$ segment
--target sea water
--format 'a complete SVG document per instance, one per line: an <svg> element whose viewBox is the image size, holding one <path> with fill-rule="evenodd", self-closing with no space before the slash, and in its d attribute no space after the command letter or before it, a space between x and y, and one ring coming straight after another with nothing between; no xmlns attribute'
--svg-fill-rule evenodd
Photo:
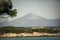
<svg viewBox="0 0 60 40"><path fill-rule="evenodd" d="M0 38L0 40L60 40L60 37L16 37L14 38Z"/></svg>

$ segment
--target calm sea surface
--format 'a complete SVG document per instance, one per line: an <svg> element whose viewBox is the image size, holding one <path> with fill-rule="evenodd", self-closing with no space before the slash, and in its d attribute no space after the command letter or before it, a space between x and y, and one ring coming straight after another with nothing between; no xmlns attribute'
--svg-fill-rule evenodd
<svg viewBox="0 0 60 40"><path fill-rule="evenodd" d="M16 37L14 38L0 38L0 40L60 40L60 37Z"/></svg>

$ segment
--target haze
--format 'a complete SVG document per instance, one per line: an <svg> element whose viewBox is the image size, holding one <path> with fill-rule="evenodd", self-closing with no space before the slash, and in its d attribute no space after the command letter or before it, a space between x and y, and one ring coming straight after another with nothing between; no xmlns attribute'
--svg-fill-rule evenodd
<svg viewBox="0 0 60 40"><path fill-rule="evenodd" d="M17 9L17 13L18 11L17 16L17 17L13 19L15 19L23 16L29 13L33 13L41 16L42 17L49 19L56 19L60 18L60 0L12 0L13 4L14 7L12 8Z"/></svg>

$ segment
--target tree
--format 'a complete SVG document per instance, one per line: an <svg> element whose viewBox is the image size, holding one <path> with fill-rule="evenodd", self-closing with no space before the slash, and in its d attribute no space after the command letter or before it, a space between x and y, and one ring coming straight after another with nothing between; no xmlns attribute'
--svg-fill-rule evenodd
<svg viewBox="0 0 60 40"><path fill-rule="evenodd" d="M17 10L15 8L13 11L12 7L13 7L11 0L0 0L0 15L5 15L5 14L10 16L11 17L15 17L17 13Z"/></svg>

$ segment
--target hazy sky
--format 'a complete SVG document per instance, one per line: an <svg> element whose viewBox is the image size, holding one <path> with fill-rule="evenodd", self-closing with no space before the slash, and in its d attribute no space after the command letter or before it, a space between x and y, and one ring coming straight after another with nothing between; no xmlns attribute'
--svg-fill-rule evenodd
<svg viewBox="0 0 60 40"><path fill-rule="evenodd" d="M29 13L33 13L41 16L42 17L49 19L55 19L60 18L60 1L58 0L12 0L13 4L13 8L16 8L18 13L17 12L17 17L16 18L22 17L23 16Z"/></svg>

